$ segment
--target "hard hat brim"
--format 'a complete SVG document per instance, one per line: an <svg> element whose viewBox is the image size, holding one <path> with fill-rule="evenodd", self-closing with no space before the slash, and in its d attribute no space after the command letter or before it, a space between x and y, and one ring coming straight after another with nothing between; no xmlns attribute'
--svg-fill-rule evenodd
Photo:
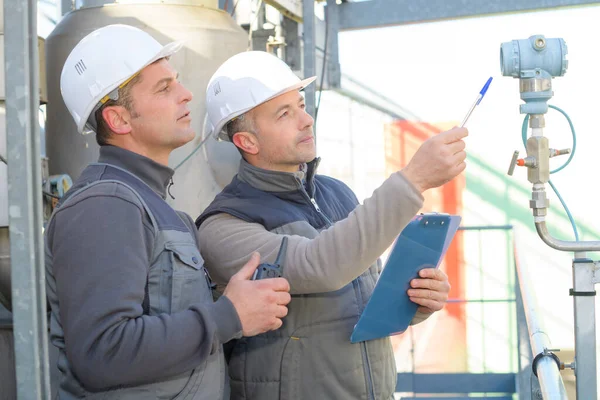
<svg viewBox="0 0 600 400"><path fill-rule="evenodd" d="M302 90L315 81L317 77L315 76L299 81L299 82L280 91L271 96L260 103L257 104L252 107L242 110L234 115L230 116L230 118L226 121L221 122L220 124L211 131L211 135L215 136L217 140L230 142L229 138L225 129L226 125L234 118L246 113L254 108L271 100L277 97L292 91L297 90Z"/></svg>
<svg viewBox="0 0 600 400"><path fill-rule="evenodd" d="M174 54L180 50L184 46L184 41L178 40L180 41L175 41L168 44L163 47L159 53L145 65L142 69L156 61L160 59L168 57Z"/></svg>
<svg viewBox="0 0 600 400"><path fill-rule="evenodd" d="M160 51L153 57L148 60L138 71L135 71L133 75L138 73L148 66L157 61L161 59L169 57L179 51L183 47L184 43L182 40L172 42L162 47ZM87 117L80 120L78 128L78 133L84 133L85 128L91 115L92 110L96 107L97 103L91 105L89 111L88 109L86 113ZM110 93L117 88L131 77L130 76L114 83L108 87L107 94Z"/></svg>

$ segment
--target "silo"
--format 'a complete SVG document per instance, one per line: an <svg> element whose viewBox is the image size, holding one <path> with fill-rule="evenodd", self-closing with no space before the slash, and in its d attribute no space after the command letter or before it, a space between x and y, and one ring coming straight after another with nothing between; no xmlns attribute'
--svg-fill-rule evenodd
<svg viewBox="0 0 600 400"><path fill-rule="evenodd" d="M170 161L170 167L176 167L193 152L205 136L205 89L209 79L219 65L232 55L247 50L248 36L226 12L218 9L217 0L118 0L76 0L76 10L65 15L46 40L46 52L48 91L48 107L46 127L46 147L51 175L67 174L75 179L88 163L97 160L99 147L96 143L94 135L81 135L76 132L75 124L65 106L60 93L60 75L64 61L77 42L93 30L106 25L120 23L135 26L146 31L163 44L175 40L184 40L185 48L171 58L171 63L179 72L182 83L195 94L191 104L192 122L197 137L185 146L173 152ZM172 193L175 199L168 199L176 209L185 211L195 218L234 175L239 161L239 155L232 145L210 139L182 165L176 171Z"/></svg>
<svg viewBox="0 0 600 400"><path fill-rule="evenodd" d="M226 12L217 9L217 0L122 0L116 1L92 0L77 0L75 10L65 15L45 42L40 39L40 64L43 64L45 47L46 74L40 73L41 102L47 102L46 137L46 155L49 159L50 175L68 174L75 179L89 162L96 162L99 148L93 135L79 135L61 97L59 83L63 64L70 51L80 39L99 27L116 23L130 24L147 31L163 44L175 40L185 40L185 48L172 58L171 63L180 73L181 81L196 95L190 105L196 137L192 142L174 152L169 163L173 168L191 154L204 138L205 107L204 92L209 78L221 63L234 54L247 49L248 36ZM196 217L231 178L237 169L239 155L232 145L209 140L177 170L174 179L175 185L171 191L177 200L171 200L175 208L188 212L192 217ZM6 309L10 307L10 267L7 193L7 166L0 160L0 388L0 399L16 399L16 391L13 336L10 315ZM0 68L0 155L6 157L4 72ZM50 359L52 391L56 393L56 349L50 345ZM4 68L3 2L0 0L0 67ZM47 94L44 85L47 81Z"/></svg>

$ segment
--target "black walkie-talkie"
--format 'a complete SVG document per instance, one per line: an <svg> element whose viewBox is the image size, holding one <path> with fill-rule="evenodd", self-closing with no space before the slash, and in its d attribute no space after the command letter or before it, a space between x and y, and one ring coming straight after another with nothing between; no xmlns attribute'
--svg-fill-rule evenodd
<svg viewBox="0 0 600 400"><path fill-rule="evenodd" d="M265 263L261 263L257 268L252 276L252 280L259 280L268 278L272 278L281 277L282 273L283 263L286 255L287 245L288 236L284 236L281 244L280 249L274 264Z"/></svg>

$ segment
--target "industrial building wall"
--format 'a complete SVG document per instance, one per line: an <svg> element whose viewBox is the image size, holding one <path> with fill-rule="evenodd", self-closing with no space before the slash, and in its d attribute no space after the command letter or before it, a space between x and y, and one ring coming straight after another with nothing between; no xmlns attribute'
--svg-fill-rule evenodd
<svg viewBox="0 0 600 400"><path fill-rule="evenodd" d="M363 105L336 92L330 91L323 91L320 106L317 116L316 132L317 140L317 154L322 158L319 173L333 176L343 181L350 186L361 200L371 195L373 191L382 183L386 176L386 169L384 153L384 125L392 120L388 115Z"/></svg>

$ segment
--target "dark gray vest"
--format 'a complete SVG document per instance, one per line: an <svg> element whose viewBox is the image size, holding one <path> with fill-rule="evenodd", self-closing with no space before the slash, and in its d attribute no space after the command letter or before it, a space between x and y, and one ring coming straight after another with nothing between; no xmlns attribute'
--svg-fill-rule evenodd
<svg viewBox="0 0 600 400"><path fill-rule="evenodd" d="M357 399L391 399L395 390L396 376L395 362L389 338L354 344L350 343L350 335L373 290L380 271L380 264L376 263L351 283L335 292L293 296L282 328L255 337L239 339L232 351L229 367L233 400L244 399L252 400ZM259 190L235 177L232 181L195 222L198 227L210 215L226 213L251 223L260 223L269 231L280 234L297 235L313 238L330 225L345 218L359 204L354 194L343 182L324 176L311 176L313 166L309 165L307 190L298 190L287 192L267 192ZM313 202L318 203L319 212Z"/></svg>
<svg viewBox="0 0 600 400"><path fill-rule="evenodd" d="M213 302L209 280L197 244L193 225L189 226L163 199L141 180L128 172L117 167L106 164L92 164L85 169L80 177L59 204L59 207L64 206L86 190L97 185L122 185L129 188L148 214L154 228L155 240L147 279L146 294L143 305L144 314L153 316L173 313L187 309L192 304ZM56 298L48 297L52 306L51 327L52 343L59 348L58 368L61 372L59 394L61 399L120 399L124 400L151 399L173 399L214 400L229 396L224 394L226 374L224 358L221 346L204 363L193 370L174 377L169 377L162 381L133 387L121 388L99 393L92 393L85 390L73 374L65 353L64 335L59 320L59 305ZM47 254L47 274L52 278L51 254ZM53 279L49 279L48 284L55 285Z"/></svg>

